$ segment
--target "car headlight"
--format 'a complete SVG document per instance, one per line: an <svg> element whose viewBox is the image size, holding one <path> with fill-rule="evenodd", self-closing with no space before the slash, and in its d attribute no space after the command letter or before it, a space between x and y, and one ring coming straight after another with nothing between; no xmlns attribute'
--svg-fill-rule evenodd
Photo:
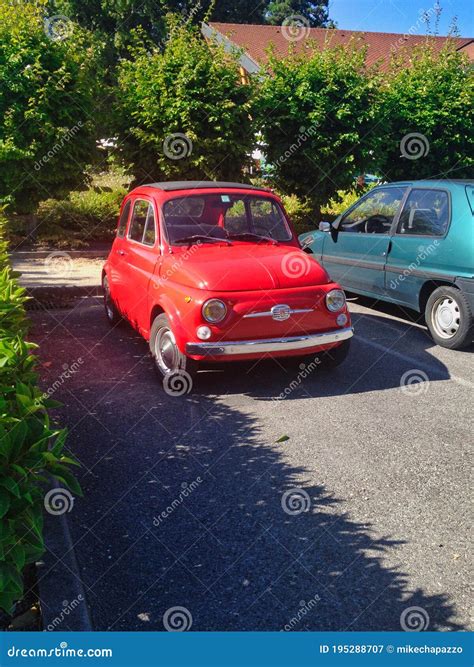
<svg viewBox="0 0 474 667"><path fill-rule="evenodd" d="M345 295L343 291L339 289L333 289L326 294L326 305L329 311L336 312L340 310L345 306L346 300Z"/></svg>
<svg viewBox="0 0 474 667"><path fill-rule="evenodd" d="M218 299L209 299L203 304L202 309L202 315L204 319L208 322L213 323L217 323L222 321L225 317L227 313L227 308L226 304L222 301Z"/></svg>

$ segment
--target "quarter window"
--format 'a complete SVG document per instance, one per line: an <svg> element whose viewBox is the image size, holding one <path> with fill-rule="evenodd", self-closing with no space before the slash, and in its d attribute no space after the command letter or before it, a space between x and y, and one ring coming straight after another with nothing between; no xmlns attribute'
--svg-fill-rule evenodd
<svg viewBox="0 0 474 667"><path fill-rule="evenodd" d="M155 229L155 220L153 207L151 203L143 200L135 201L129 232L129 238L135 241L149 245L154 245L156 236Z"/></svg>
<svg viewBox="0 0 474 667"><path fill-rule="evenodd" d="M448 195L445 191L428 189L413 189L410 193L407 199L400 217L397 233L405 235L442 236L446 233L449 222L449 204Z"/></svg>
<svg viewBox="0 0 474 667"><path fill-rule="evenodd" d="M389 234L393 220L399 209L405 190L404 188L394 187L376 189L365 197L341 219L338 229L344 232L350 232L380 234Z"/></svg>
<svg viewBox="0 0 474 667"><path fill-rule="evenodd" d="M117 237L121 238L124 236L128 220L131 204L129 199L125 204L123 208L120 216L118 225L117 230Z"/></svg>

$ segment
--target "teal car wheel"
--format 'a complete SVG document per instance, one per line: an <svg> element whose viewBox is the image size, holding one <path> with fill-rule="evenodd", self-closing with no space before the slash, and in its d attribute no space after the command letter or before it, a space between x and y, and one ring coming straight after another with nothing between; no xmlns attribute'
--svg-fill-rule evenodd
<svg viewBox="0 0 474 667"><path fill-rule="evenodd" d="M473 316L468 301L460 290L454 287L443 286L436 289L430 296L426 305L425 316L426 323L434 340L439 345L451 349L461 349L468 346L472 342L474 334Z"/></svg>

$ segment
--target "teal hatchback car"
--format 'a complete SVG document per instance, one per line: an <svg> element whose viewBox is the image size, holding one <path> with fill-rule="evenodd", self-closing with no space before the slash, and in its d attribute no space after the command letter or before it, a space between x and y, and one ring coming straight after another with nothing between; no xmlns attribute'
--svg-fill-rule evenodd
<svg viewBox="0 0 474 667"><path fill-rule="evenodd" d="M321 222L318 230L300 235L302 245L328 272L331 278L349 291L408 307L424 314L429 331L437 344L452 349L468 347L474 338L474 180L426 180L420 181L391 183L377 186L360 199L332 223Z"/></svg>

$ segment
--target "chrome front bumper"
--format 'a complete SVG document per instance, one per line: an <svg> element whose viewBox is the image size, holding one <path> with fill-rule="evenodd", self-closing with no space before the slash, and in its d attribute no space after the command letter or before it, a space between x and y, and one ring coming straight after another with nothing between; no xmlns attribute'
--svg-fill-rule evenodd
<svg viewBox="0 0 474 667"><path fill-rule="evenodd" d="M254 340L186 343L186 355L213 356L224 356L254 354L262 354L276 352L302 350L341 342L353 336L353 327L349 327L322 333L309 334L291 337Z"/></svg>

